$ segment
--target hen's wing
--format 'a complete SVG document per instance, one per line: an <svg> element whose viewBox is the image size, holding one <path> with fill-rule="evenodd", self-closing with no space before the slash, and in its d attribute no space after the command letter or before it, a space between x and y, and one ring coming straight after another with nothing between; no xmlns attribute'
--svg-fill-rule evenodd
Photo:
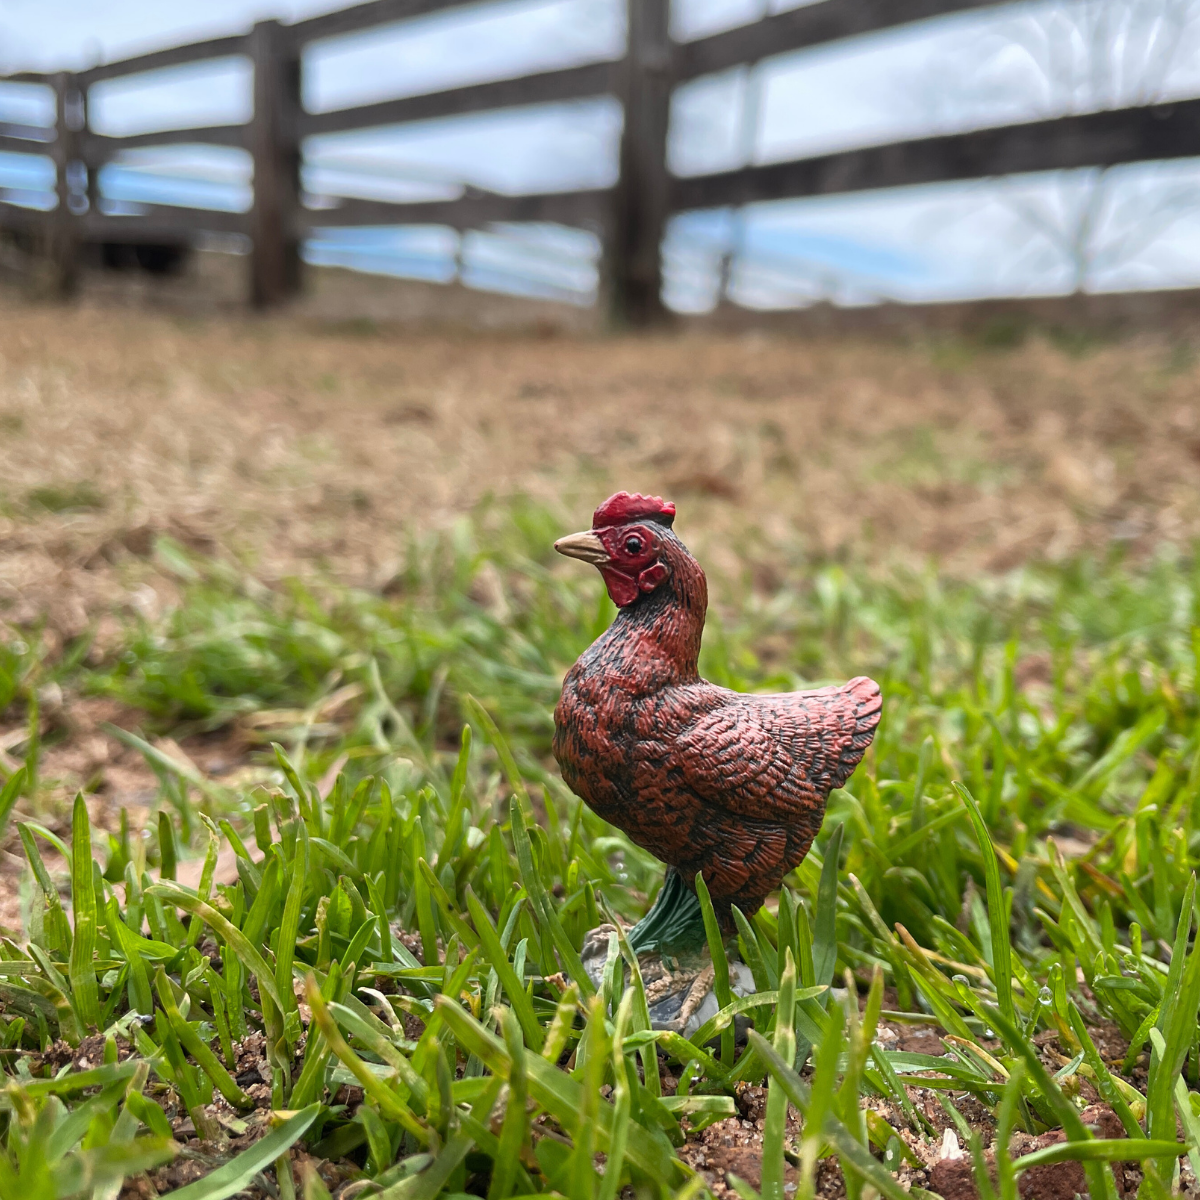
<svg viewBox="0 0 1200 1200"><path fill-rule="evenodd" d="M846 684L805 692L760 696L728 693L728 702L698 720L676 739L674 760L689 786L711 803L750 819L786 821L824 802L831 790L845 783L869 746L880 718L881 698L879 686L869 678L859 677Z"/></svg>

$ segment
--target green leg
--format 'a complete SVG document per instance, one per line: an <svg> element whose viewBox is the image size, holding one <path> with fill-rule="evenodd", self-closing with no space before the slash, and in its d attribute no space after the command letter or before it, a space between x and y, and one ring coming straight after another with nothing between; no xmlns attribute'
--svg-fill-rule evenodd
<svg viewBox="0 0 1200 1200"><path fill-rule="evenodd" d="M674 955L703 951L707 944L702 915L697 897L674 868L668 868L663 885L650 912L627 933L630 946L636 954L663 953Z"/></svg>

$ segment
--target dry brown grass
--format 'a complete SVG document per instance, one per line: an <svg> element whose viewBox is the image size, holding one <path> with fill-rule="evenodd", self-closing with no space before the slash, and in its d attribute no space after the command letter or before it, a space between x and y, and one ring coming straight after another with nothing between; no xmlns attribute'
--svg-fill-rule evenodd
<svg viewBox="0 0 1200 1200"><path fill-rule="evenodd" d="M10 294L0 304L0 620L23 624L43 617L68 636L114 605L158 609L171 591L145 559L157 529L201 549L225 548L253 562L264 578L323 571L359 584L381 581L392 573L407 523L444 522L490 493L526 492L562 504L577 522L614 487L664 492L680 503L679 529L717 565L760 535L766 545L879 560L934 556L951 572L1004 569L1026 558L1061 556L1119 539L1141 548L1161 539L1191 541L1200 530L1200 371L1186 345L1144 338L1072 354L1037 336L1015 350L991 350L960 341L891 342L689 332L655 337L425 332L232 315L187 318L85 303L72 309L31 305Z"/></svg>

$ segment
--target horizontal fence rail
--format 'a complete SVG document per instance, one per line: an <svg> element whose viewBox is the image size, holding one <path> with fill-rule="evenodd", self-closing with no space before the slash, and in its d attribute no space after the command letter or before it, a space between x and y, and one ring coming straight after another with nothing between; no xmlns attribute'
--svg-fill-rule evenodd
<svg viewBox="0 0 1200 1200"><path fill-rule="evenodd" d="M454 199L398 203L359 199L345 199L335 208L305 210L302 219L309 228L407 224L444 225L464 230L492 223L546 222L577 226L602 225L611 199L610 190L513 195L483 193Z"/></svg>
<svg viewBox="0 0 1200 1200"><path fill-rule="evenodd" d="M303 136L334 133L537 104L589 98L612 92L618 79L619 64L602 62L514 78L485 82L314 114L304 113L299 117L299 129Z"/></svg>
<svg viewBox="0 0 1200 1200"><path fill-rule="evenodd" d="M89 211L81 219L84 232L95 240L106 242L158 244L176 242L195 232L209 233L248 234L250 230L250 214L168 205L136 205L137 211L128 213L107 213L103 211Z"/></svg>
<svg viewBox="0 0 1200 1200"><path fill-rule="evenodd" d="M0 122L0 152L50 156L57 172L56 207L36 210L0 198L0 227L43 242L66 292L75 278L80 247L89 242L185 246L202 234L237 234L250 239L251 300L264 305L283 301L300 287L299 249L302 238L325 228L430 224L465 231L498 223L546 222L595 230L603 241L605 288L615 317L639 325L662 315L661 247L667 219L682 211L1038 172L1200 156L1200 100L1122 109L914 139L687 177L672 176L665 162L672 89L693 79L789 53L956 14L998 7L1001 0L824 0L681 44L669 37L669 0L627 0L628 37L624 58L491 80L319 112L306 111L302 101L303 52L314 43L469 5L469 0L373 0L287 25L261 21L252 31L144 53L74 73L19 72L4 79L54 88L57 115L54 127ZM304 139L535 105L593 99L614 96L625 108L618 179L614 187L510 196L468 187L456 198L409 202L302 194L300 175ZM109 136L93 131L87 118L89 90L99 83L232 56L249 57L254 69L254 116L250 122ZM189 144L242 149L253 159L253 205L247 213L154 204L110 204L99 192L99 169L132 149Z"/></svg>
<svg viewBox="0 0 1200 1200"><path fill-rule="evenodd" d="M679 46L676 78L681 81L720 71L773 56L927 20L931 18L996 6L999 0L826 0L819 3L768 16L759 21L688 42Z"/></svg>
<svg viewBox="0 0 1200 1200"><path fill-rule="evenodd" d="M370 0L368 2L299 21L288 27L289 37L294 45L302 46L311 42L359 32L382 25L391 24L434 13L475 4L477 0Z"/></svg>
<svg viewBox="0 0 1200 1200"><path fill-rule="evenodd" d="M217 58L244 55L248 52L248 36L243 34L225 37L154 51L90 68L78 73L76 77L78 84L85 88L97 83L116 78L171 68Z"/></svg>
<svg viewBox="0 0 1200 1200"><path fill-rule="evenodd" d="M748 203L960 181L1060 169L1073 169L1200 156L1200 99L1170 104L1104 112L926 138L673 180L673 210L740 206Z"/></svg>
<svg viewBox="0 0 1200 1200"><path fill-rule="evenodd" d="M53 126L41 126L12 123L0 122L0 138L6 138L12 141L20 141L23 146L29 142L52 142L56 136L56 132Z"/></svg>
<svg viewBox="0 0 1200 1200"><path fill-rule="evenodd" d="M52 152L55 141L53 137L47 140L25 138L0 133L0 151L10 153L33 154L46 154Z"/></svg>
<svg viewBox="0 0 1200 1200"><path fill-rule="evenodd" d="M81 153L89 166L100 166L125 150L149 146L161 146L185 144L198 144L242 148L247 145L249 128L245 123L147 132L130 135L115 136L87 133L81 137Z"/></svg>

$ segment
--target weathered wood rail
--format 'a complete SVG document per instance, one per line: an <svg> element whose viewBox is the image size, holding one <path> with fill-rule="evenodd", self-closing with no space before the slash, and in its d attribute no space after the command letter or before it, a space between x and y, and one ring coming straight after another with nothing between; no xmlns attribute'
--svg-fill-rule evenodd
<svg viewBox="0 0 1200 1200"><path fill-rule="evenodd" d="M205 232L244 234L251 239L249 296L260 307L283 302L301 287L300 246L309 232L324 227L441 223L463 231L496 222L554 222L596 230L604 243L605 293L616 320L643 326L662 315L660 247L667 219L676 212L782 199L974 179L1000 175L1200 156L1200 100L1103 112L911 140L689 177L674 177L667 168L666 149L672 91L689 80L780 54L947 15L995 6L999 0L825 0L682 44L669 38L669 0L628 0L628 36L624 57L321 112L307 112L302 103L303 52L315 42L466 5L465 0L373 0L294 23L261 22L248 33L173 47L71 73L17 73L6 80L50 85L57 99L54 127L0 123L0 152L49 155L55 164L57 205L43 212L0 200L0 226L40 238L65 293L72 288L83 243L180 243ZM516 107L615 95L625 110L617 184L610 189L511 196L468 188L456 199L405 203L340 197L321 206L306 205L299 181L305 138ZM117 137L95 133L88 121L88 89L104 81L230 56L249 57L254 71L254 117L246 124L164 130ZM97 182L100 168L131 148L201 143L245 149L253 160L253 204L247 213L146 204L127 214L107 210Z"/></svg>

